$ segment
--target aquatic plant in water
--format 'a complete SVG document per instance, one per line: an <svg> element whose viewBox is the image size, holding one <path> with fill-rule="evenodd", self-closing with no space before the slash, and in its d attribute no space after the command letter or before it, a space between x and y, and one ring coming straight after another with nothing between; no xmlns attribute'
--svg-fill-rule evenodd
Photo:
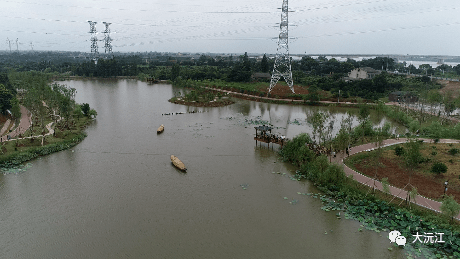
<svg viewBox="0 0 460 259"><path fill-rule="evenodd" d="M4 175L11 174L16 174L24 172L28 169L32 167L32 164L30 163L26 163L28 164L15 166L12 167L8 167L0 168L0 170Z"/></svg>

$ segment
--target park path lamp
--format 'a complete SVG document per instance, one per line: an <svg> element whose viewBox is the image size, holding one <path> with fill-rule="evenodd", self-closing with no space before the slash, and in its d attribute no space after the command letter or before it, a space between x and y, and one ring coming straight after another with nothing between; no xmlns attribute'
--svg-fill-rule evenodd
<svg viewBox="0 0 460 259"><path fill-rule="evenodd" d="M448 187L448 180L446 180L444 184L444 188L445 186L444 191L444 197L446 194L446 192L448 188L447 185Z"/></svg>

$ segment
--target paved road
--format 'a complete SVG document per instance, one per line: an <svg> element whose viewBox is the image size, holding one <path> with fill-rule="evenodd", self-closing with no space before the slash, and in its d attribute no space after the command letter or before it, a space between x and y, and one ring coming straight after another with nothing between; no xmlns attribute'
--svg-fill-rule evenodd
<svg viewBox="0 0 460 259"><path fill-rule="evenodd" d="M339 153L336 158L332 158L332 161L341 165L343 165L344 169L346 175L352 175L355 180L370 187L374 186L374 179L359 173L353 170L347 166L343 163L344 155L345 154ZM413 203L438 212L442 212L440 210L441 203L422 196L417 194L415 201L410 201ZM360 152L366 152L376 148L376 143L370 143L350 148L350 156L356 154ZM391 186L390 187L390 193L394 196L398 197L405 200L407 196L407 191ZM398 139L388 139L383 142L383 146L387 146L406 142L409 140L405 138ZM460 140L446 139L442 139L438 142L443 143L460 143ZM383 191L382 185L379 181L375 181L375 188L379 190ZM432 142L432 139L418 139L427 142ZM455 218L460 221L460 214Z"/></svg>
<svg viewBox="0 0 460 259"><path fill-rule="evenodd" d="M25 107L21 105L20 108L22 116L21 117L20 122L17 128L15 129L10 133L5 135L0 138L2 142L5 141L7 141L7 135L10 135L11 138L13 138L20 134L23 134L31 125L31 114Z"/></svg>

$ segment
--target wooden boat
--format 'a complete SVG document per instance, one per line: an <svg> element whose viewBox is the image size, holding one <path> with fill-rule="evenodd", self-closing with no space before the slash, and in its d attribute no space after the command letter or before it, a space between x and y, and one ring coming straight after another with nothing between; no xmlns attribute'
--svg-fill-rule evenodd
<svg viewBox="0 0 460 259"><path fill-rule="evenodd" d="M157 134L162 133L164 130L164 125L162 124L157 130Z"/></svg>
<svg viewBox="0 0 460 259"><path fill-rule="evenodd" d="M188 170L186 169L184 163L177 158L176 156L172 155L171 156L171 160L172 164L178 168L179 169L183 171L184 171Z"/></svg>

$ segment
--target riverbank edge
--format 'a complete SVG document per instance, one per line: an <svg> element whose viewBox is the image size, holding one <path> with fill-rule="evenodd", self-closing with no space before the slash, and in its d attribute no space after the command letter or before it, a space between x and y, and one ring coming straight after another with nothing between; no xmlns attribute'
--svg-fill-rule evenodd
<svg viewBox="0 0 460 259"><path fill-rule="evenodd" d="M168 100L168 101L172 103L177 104L189 106L198 107L222 107L230 105L235 103L234 101L230 100L218 100L214 102L189 102L181 100L179 100L175 97L172 98Z"/></svg>
<svg viewBox="0 0 460 259"><path fill-rule="evenodd" d="M386 202L375 196L368 197L369 192L367 186L363 185L352 178L346 177L342 187L338 189L336 185L325 186L313 178L308 170L312 166L307 166L293 156L302 157L300 145L297 152L290 152L291 155L282 155L282 148L279 153L280 157L286 162L290 162L298 168L296 174L297 180L306 179L312 182L318 190L322 191L326 195L321 198L324 206L321 208L326 211L334 210L343 211L346 219L353 219L363 223L359 231L364 228L378 232L396 230L400 231L403 236L408 236L412 235L411 229L423 234L423 230L434 233L452 233L453 244L447 242L442 246L438 243L420 246L419 242L405 247L408 253L415 253L418 257L422 250L424 254L430 252L443 257L447 254L460 257L460 233L451 225L443 220L439 215L435 215L430 211L425 211L421 208L411 209ZM332 166L333 163L328 162L328 166ZM340 211L337 216L340 220Z"/></svg>
<svg viewBox="0 0 460 259"><path fill-rule="evenodd" d="M205 89L213 91L221 92L226 93L231 96L237 98L245 100L260 102L268 103L281 104L306 105L311 106L322 106L339 107L343 107L358 108L363 103L345 102L318 101L314 102L291 98L292 99L283 99L263 96L259 96L242 93L235 92L230 89L213 87L205 86L200 86Z"/></svg>
<svg viewBox="0 0 460 259"><path fill-rule="evenodd" d="M22 163L30 161L39 157L44 156L64 150L71 148L75 146L84 140L87 136L86 132L81 132L75 136L71 139L65 139L59 142L37 147L32 147L22 152L17 153L3 157L0 157L0 169L7 169L15 167L21 165Z"/></svg>

